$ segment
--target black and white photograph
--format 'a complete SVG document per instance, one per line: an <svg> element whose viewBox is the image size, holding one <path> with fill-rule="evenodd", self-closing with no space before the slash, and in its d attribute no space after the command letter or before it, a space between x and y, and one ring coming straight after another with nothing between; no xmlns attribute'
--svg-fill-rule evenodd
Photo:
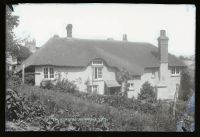
<svg viewBox="0 0 200 137"><path fill-rule="evenodd" d="M5 60L6 77L5 100L5 132L22 131L60 131L64 132L73 131L94 131L105 132L116 131L149 132L195 132L195 65L196 9L195 5L191 4L141 4L97 3L67 3L20 3L18 4L7 4L6 7L5 23L6 27Z"/></svg>

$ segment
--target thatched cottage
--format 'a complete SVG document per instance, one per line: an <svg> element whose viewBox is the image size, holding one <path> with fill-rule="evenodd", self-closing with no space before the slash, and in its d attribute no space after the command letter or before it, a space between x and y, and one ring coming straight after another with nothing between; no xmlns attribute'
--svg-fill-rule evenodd
<svg viewBox="0 0 200 137"><path fill-rule="evenodd" d="M67 25L67 37L60 37L56 35L48 40L38 51L33 54L26 60L23 63L18 69L18 71L22 71L22 67L24 64L25 72L31 70L35 72L35 85L39 86L42 80L54 80L58 78L58 73L61 79L67 79L71 81L75 81L80 91L87 92L87 86L89 86L92 93L103 94L113 94L114 90L122 86L116 81L116 73L124 68L132 75L131 80L128 81L129 85L128 97L137 97L138 94L143 83L147 81L154 87L157 94L157 99L173 99L177 87L180 83L180 75L181 69L185 66L183 62L173 55L168 53L168 39L165 30L161 30L158 39L158 48L150 43L144 43L132 42L125 40L121 41L113 40L102 40L84 39L72 38L72 25ZM87 81L88 85L85 85Z"/></svg>

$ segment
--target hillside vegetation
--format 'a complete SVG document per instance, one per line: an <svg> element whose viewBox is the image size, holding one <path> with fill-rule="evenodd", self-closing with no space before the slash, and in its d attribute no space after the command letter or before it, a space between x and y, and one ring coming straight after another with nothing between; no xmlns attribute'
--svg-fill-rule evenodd
<svg viewBox="0 0 200 137"><path fill-rule="evenodd" d="M117 96L108 96L94 95L83 93L78 92L72 93L66 93L62 91L58 90L44 89L37 87L24 84L16 86L8 84L7 89L10 88L15 90L6 90L6 98L7 104L6 109L7 123L6 121L7 130L16 130L51 131L175 131L175 122L171 114L170 105L161 102L157 102L152 104L147 103L143 101L135 100L131 100L123 97ZM17 126L16 129L12 127L13 125Z"/></svg>

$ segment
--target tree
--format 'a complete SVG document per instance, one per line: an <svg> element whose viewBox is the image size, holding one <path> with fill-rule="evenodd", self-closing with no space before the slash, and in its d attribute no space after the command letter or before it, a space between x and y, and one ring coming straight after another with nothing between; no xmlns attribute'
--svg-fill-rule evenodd
<svg viewBox="0 0 200 137"><path fill-rule="evenodd" d="M129 73L126 69L122 69L121 71L117 72L116 80L117 78L117 81L122 85L121 89L122 87L121 93L122 91L122 95L127 97L128 83L127 84L128 80L132 79L131 78L131 75Z"/></svg>
<svg viewBox="0 0 200 137"><path fill-rule="evenodd" d="M13 29L18 26L19 21L18 18L20 17L13 15L12 14L12 13L9 8L6 8L6 50L10 52L11 52L12 55L15 55L17 50L17 45L18 47L17 43L18 43L13 32Z"/></svg>
<svg viewBox="0 0 200 137"><path fill-rule="evenodd" d="M143 84L139 94L138 95L138 99L140 100L144 100L150 103L152 103L156 101L156 95L154 91L154 89L150 84L148 81Z"/></svg>
<svg viewBox="0 0 200 137"><path fill-rule="evenodd" d="M12 13L9 8L6 8L6 51L10 52L12 56L14 56L18 58L16 59L20 62L24 61L25 59L29 57L31 53L28 48L24 47L19 44L19 40L16 39L14 33L13 34L13 29L18 26L19 22L19 17L14 15L12 15Z"/></svg>
<svg viewBox="0 0 200 137"><path fill-rule="evenodd" d="M188 68L185 68L181 73L180 89L179 94L179 99L186 101L188 100L191 94L191 90L192 86L191 78Z"/></svg>
<svg viewBox="0 0 200 137"><path fill-rule="evenodd" d="M16 55L19 63L23 62L24 60L28 58L31 54L30 50L26 47L22 46L19 45L19 47L17 51L16 50Z"/></svg>

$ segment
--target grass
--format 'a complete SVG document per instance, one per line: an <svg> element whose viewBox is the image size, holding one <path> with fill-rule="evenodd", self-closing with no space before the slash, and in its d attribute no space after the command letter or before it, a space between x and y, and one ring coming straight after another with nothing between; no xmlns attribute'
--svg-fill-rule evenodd
<svg viewBox="0 0 200 137"><path fill-rule="evenodd" d="M170 117L163 113L159 113L156 115L149 114L127 109L121 109L110 106L107 104L102 104L92 103L86 100L81 99L81 98L69 93L65 93L57 91L42 89L38 87L26 85L22 85L17 88L17 90L21 95L25 97L26 100L33 101L38 99L41 103L45 106L47 114L50 115L54 114L59 116L60 118L75 117L77 114L76 118L96 118L96 119L104 117L107 121L106 123L109 128L109 131L170 131L175 130L173 126L171 124ZM64 110L64 113L60 114L57 113L61 110Z"/></svg>

